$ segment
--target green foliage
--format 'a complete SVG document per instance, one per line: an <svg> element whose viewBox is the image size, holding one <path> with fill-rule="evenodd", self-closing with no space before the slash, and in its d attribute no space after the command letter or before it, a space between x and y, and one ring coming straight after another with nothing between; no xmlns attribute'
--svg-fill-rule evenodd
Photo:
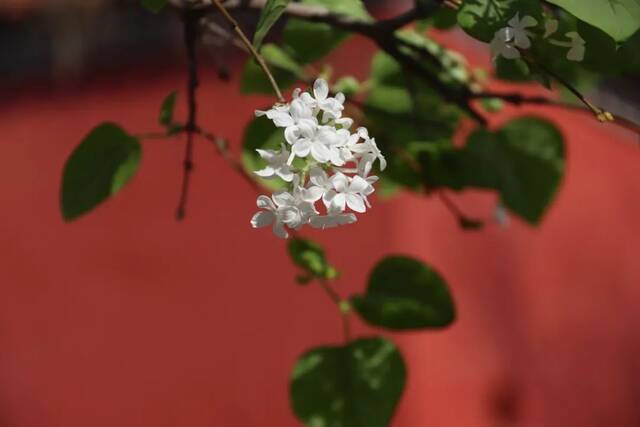
<svg viewBox="0 0 640 427"><path fill-rule="evenodd" d="M284 43L285 49L289 50L297 61L303 64L312 62L326 55L348 38L348 34L342 31L338 31L329 24L310 22L299 19L290 19L284 29ZM361 0L303 0L301 3L325 8L335 14L349 17L357 20L368 21L372 20Z"/></svg>
<svg viewBox="0 0 640 427"><path fill-rule="evenodd" d="M177 97L177 93L178 92L174 91L167 96L162 103L159 118L159 122L161 125L168 126L172 124L173 122L174 109L175 107Z"/></svg>
<svg viewBox="0 0 640 427"><path fill-rule="evenodd" d="M141 0L142 5L148 10L154 13L158 13L160 11L167 5L168 1L169 0Z"/></svg>
<svg viewBox="0 0 640 427"><path fill-rule="evenodd" d="M103 123L92 130L76 148L66 162L63 173L61 191L61 210L65 221L71 221L95 208L99 204L115 194L128 182L137 171L141 155L141 148L138 139L128 134L118 125L111 123Z"/></svg>
<svg viewBox="0 0 640 427"><path fill-rule="evenodd" d="M493 39L495 32L506 26L509 20L517 14L521 16L529 15L535 18L540 22L542 21L542 13L541 2L538 0L465 0L458 12L458 23L468 34L477 39L485 42L489 42Z"/></svg>
<svg viewBox="0 0 640 427"><path fill-rule="evenodd" d="M371 325L396 330L408 330L426 328L438 328L450 325L455 320L455 308L446 283L438 273L428 266L417 260L411 258L399 256L390 256L379 262L372 271L365 294L351 297L352 305L362 318Z"/></svg>
<svg viewBox="0 0 640 427"><path fill-rule="evenodd" d="M640 1L634 0L547 0L551 3L553 3L563 8L580 19L604 31L614 39L619 42L626 40L631 37L634 33L640 29Z"/></svg>
<svg viewBox="0 0 640 427"><path fill-rule="evenodd" d="M383 151L391 154L388 159L388 166L382 175L382 182L391 181L411 189L418 190L423 186L417 158L421 152L435 145L449 145L461 115L459 108L443 102L436 93L421 82L413 80L408 82L405 74L399 64L385 53L377 53L373 58L370 75L370 87L366 103L366 123Z"/></svg>
<svg viewBox="0 0 640 427"><path fill-rule="evenodd" d="M514 213L532 224L538 224L556 193L564 173L564 142L561 134L553 124L541 119L530 117L514 119L498 131L478 130L471 134L465 147L440 150L427 153L421 158L425 174L424 178L428 186L434 188L443 186L458 190L466 188L480 188L497 190L501 196L503 204Z"/></svg>
<svg viewBox="0 0 640 427"><path fill-rule="evenodd" d="M259 50L265 37L271 28L283 14L291 0L268 0L262 10L254 36L253 43L256 49Z"/></svg>
<svg viewBox="0 0 640 427"><path fill-rule="evenodd" d="M333 91L337 93L337 92L341 92L347 96L352 96L358 93L361 89L361 85L359 81L355 77L351 76L346 76L337 80L333 87Z"/></svg>
<svg viewBox="0 0 640 427"><path fill-rule="evenodd" d="M290 56L284 50L273 44L265 44L261 50L261 54L269 66L280 88L285 89L293 85L297 80L302 70L300 65ZM254 59L250 58L247 62L242 72L240 89L241 93L248 94L273 94L273 88L269 80L263 71Z"/></svg>
<svg viewBox="0 0 640 427"><path fill-rule="evenodd" d="M295 415L308 427L384 427L388 426L404 388L406 377L406 368L401 355L393 343L381 337L354 340L345 346L325 347L315 348L303 355L297 362L293 371L290 387L290 400Z"/></svg>
<svg viewBox="0 0 640 427"><path fill-rule="evenodd" d="M333 279L337 277L338 273L335 268L328 264L324 251L321 246L307 239L293 238L288 242L288 250L290 257L295 264L303 269L308 275L299 277L315 277L323 279ZM307 282L304 280L298 281L304 284Z"/></svg>
<svg viewBox="0 0 640 427"><path fill-rule="evenodd" d="M255 149L264 149L279 150L284 140L283 129L274 127L272 122L264 117L255 117L246 128L243 138L242 157L242 163L248 173L253 174L253 171L263 168L266 164L257 153ZM284 181L277 179L263 179L255 176L255 179L264 187L274 190L281 189L284 185Z"/></svg>

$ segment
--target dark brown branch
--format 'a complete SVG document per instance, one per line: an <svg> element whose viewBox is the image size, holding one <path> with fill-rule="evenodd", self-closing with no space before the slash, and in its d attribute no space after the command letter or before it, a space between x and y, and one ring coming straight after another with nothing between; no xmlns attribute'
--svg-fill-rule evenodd
<svg viewBox="0 0 640 427"><path fill-rule="evenodd" d="M584 113L593 114L591 109L578 105L556 100L542 96L526 96L516 93L483 92L481 93L473 94L473 98L482 99L497 98L516 106L529 105L538 105L552 107L556 107L580 112ZM640 125L631 120L616 114L612 123L631 131L640 134Z"/></svg>
<svg viewBox="0 0 640 427"><path fill-rule="evenodd" d="M199 84L198 77L198 66L196 48L198 33L198 22L200 18L200 12L188 9L183 12L184 30L184 38L188 64L187 102L188 112L188 118L184 129L187 138L183 166L183 178L181 192L178 207L176 211L176 218L181 221L185 216L189 193L191 177L193 168L193 157L194 135L197 129L197 89Z"/></svg>

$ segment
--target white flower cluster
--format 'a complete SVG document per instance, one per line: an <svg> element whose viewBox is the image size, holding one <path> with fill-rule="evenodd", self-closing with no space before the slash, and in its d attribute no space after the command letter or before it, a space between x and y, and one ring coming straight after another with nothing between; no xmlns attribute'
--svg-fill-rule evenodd
<svg viewBox="0 0 640 427"><path fill-rule="evenodd" d="M277 104L269 111L256 111L256 116L266 115L277 127L284 128L284 140L279 151L267 150L257 150L262 159L266 161L267 166L254 174L269 180L277 177L289 183L288 189L275 192L271 197L260 195L257 200L257 205L261 210L252 217L251 224L255 229L272 225L274 234L281 238L288 238L287 228L296 230L307 224L321 229L354 223L357 219L353 212L362 213L371 207L367 197L375 191L373 185L379 178L375 176L369 176L374 162L378 160L381 171L386 167L386 161L376 144L375 139L370 137L366 128L361 127L352 133L353 120L343 116L345 96L339 92L335 97L329 97L329 87L325 80L319 79L314 82L313 94L296 89L289 104ZM325 213L319 213L316 205L321 200Z"/></svg>
<svg viewBox="0 0 640 427"><path fill-rule="evenodd" d="M526 15L521 20L518 13L508 22L508 26L501 29L496 32L490 46L493 60L496 60L500 55L507 59L516 59L521 57L520 49L525 50L531 48L531 41L530 39L533 35L528 29L538 25L538 21L534 18ZM569 48L567 55L567 59L574 61L581 61L584 59L586 42L576 31L567 33L566 34L568 41L549 39L549 43L558 46ZM552 35L557 32L560 22L554 19L545 20L545 33L543 38L547 39Z"/></svg>

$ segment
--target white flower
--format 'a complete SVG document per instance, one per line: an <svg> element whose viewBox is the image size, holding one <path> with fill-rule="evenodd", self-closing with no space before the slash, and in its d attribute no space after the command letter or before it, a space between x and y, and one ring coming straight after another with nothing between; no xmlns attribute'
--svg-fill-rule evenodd
<svg viewBox="0 0 640 427"><path fill-rule="evenodd" d="M513 33L513 38L515 46L524 49L529 49L531 46L531 42L529 38L530 32L526 28L535 27L538 23L536 19L530 16L526 15L520 21L519 14L516 14L508 23Z"/></svg>
<svg viewBox="0 0 640 427"><path fill-rule="evenodd" d="M520 57L520 53L518 49L528 49L532 46L529 38L531 34L527 29L528 28L536 26L538 22L535 18L527 15L521 20L518 13L512 19L508 22L509 26L501 29L496 32L490 46L492 57L495 61L500 55L508 59L515 59Z"/></svg>
<svg viewBox="0 0 640 427"><path fill-rule="evenodd" d="M490 44L490 48L492 60L496 61L500 55L507 59L515 59L520 58L520 52L511 43L513 39L512 36L512 32L510 28L506 27L496 32L493 39Z"/></svg>
<svg viewBox="0 0 640 427"><path fill-rule="evenodd" d="M567 59L578 62L583 60L586 52L586 41L581 37L579 33L575 32L568 32L565 36L571 41L565 42L552 39L549 42L555 45L563 47L569 47L569 51L567 53Z"/></svg>
<svg viewBox="0 0 640 427"><path fill-rule="evenodd" d="M312 203L308 203L301 198L299 192L294 191L294 195L286 191L282 190L275 193L272 198L262 195L257 198L257 206L264 210L257 213L251 218L251 223L254 228L261 228L273 224L273 231L275 235L281 238L287 238L288 236L285 226L294 229L298 229L303 225L309 222L311 217L318 214Z"/></svg>
<svg viewBox="0 0 640 427"><path fill-rule="evenodd" d="M257 200L257 207L264 210L254 214L251 220L251 225L255 228L262 228L273 224L272 230L276 236L282 238L287 238L288 234L284 226L283 217L283 212L279 212L278 209L274 203L268 196L260 195Z"/></svg>
<svg viewBox="0 0 640 427"><path fill-rule="evenodd" d="M332 140L332 134L333 128L318 125L315 119L303 120L298 126L285 129L285 138L288 143L292 145L292 152L287 162L291 164L295 156L302 158L306 157L310 154L315 160L321 163L329 162L331 155L331 151L328 146Z"/></svg>
<svg viewBox="0 0 640 427"><path fill-rule="evenodd" d="M303 190L304 198L306 201L315 202L323 198L324 205L328 208L330 204L326 199L326 194L331 190L333 190L333 186L326 172L318 167L313 167L309 173L309 180L311 184L309 187Z"/></svg>
<svg viewBox="0 0 640 427"><path fill-rule="evenodd" d="M357 222L357 216L352 212L344 212L348 208L355 212L363 213L371 206L367 197L375 191L373 185L379 177L369 175L376 159L383 170L386 166L386 160L366 128L359 128L352 134L353 119L342 116L345 99L344 94L338 94L334 97L329 97L329 88L326 81L318 79L313 86L313 94L296 89L289 104L278 104L266 111L256 111L256 116L266 116L278 127L284 128L284 138L289 147L283 143L280 151L257 149L258 153L267 164L264 168L255 172L259 176L266 178L279 178L288 183L286 190L277 191L271 197L263 196L258 197L257 205L261 210L253 216L251 223L254 228L272 226L274 234L281 238L288 238L288 229L298 230L306 224L316 228L324 229ZM316 210L316 204L321 200L326 211L322 214ZM293 167L292 163L296 157L301 160Z"/></svg>
<svg viewBox="0 0 640 427"><path fill-rule="evenodd" d="M253 172L257 175L263 178L269 179L277 176L287 182L291 182L294 175L290 167L287 163L290 154L283 144L280 152L269 150L256 149L261 158L267 162L267 166L260 170Z"/></svg>
<svg viewBox="0 0 640 427"><path fill-rule="evenodd" d="M328 208L327 215L321 216L316 216L312 217L310 221L310 225L314 228L324 229L328 228L332 228L337 226L351 224L357 222L357 217L352 213L343 213L338 207L332 206Z"/></svg>
<svg viewBox="0 0 640 427"><path fill-rule="evenodd" d="M547 38L553 34L556 33L559 27L559 21L555 19L549 19L545 21L545 33L543 37L543 38Z"/></svg>
<svg viewBox="0 0 640 427"><path fill-rule="evenodd" d="M345 205L354 211L361 213L366 212L366 208L364 199L364 195L372 192L370 189L371 185L361 177L357 175L351 178L348 177L341 172L338 172L330 178L333 189L331 189L325 194L324 199L326 204L335 211L339 208L341 212L345 210Z"/></svg>
<svg viewBox="0 0 640 427"><path fill-rule="evenodd" d="M256 117L260 117L266 115L268 119L272 120L277 127L283 127L292 126L294 123L289 113L290 105L276 105L271 109L266 111L256 110L255 113Z"/></svg>
<svg viewBox="0 0 640 427"><path fill-rule="evenodd" d="M327 82L323 79L317 79L314 83L313 91L314 96L306 92L302 93L300 97L305 103L311 107L319 110L323 112L322 118L322 122L325 123L330 120L341 119L345 98L342 93L338 93L335 97L329 97L329 88Z"/></svg>

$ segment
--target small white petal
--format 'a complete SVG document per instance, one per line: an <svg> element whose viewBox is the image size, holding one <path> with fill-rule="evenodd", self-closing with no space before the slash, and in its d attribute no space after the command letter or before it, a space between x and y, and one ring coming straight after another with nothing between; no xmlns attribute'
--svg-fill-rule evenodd
<svg viewBox="0 0 640 427"><path fill-rule="evenodd" d="M356 194L347 194L346 197L346 203L349 208L356 212L362 213L366 212L366 207L365 205L362 197Z"/></svg>
<svg viewBox="0 0 640 427"><path fill-rule="evenodd" d="M251 220L251 224L253 228L260 228L265 227L272 224L275 220L275 214L270 211L260 211L253 216Z"/></svg>
<svg viewBox="0 0 640 427"><path fill-rule="evenodd" d="M276 172L274 168L268 166L263 169L254 172L254 174L263 178L269 178L274 176Z"/></svg>
<svg viewBox="0 0 640 427"><path fill-rule="evenodd" d="M272 229L275 235L280 238L284 239L288 238L288 233L285 228L283 223L277 220L274 224Z"/></svg>
<svg viewBox="0 0 640 427"><path fill-rule="evenodd" d="M336 191L340 193L345 192L348 187L349 181L347 177L342 173L338 172L331 177L331 183Z"/></svg>
<svg viewBox="0 0 640 427"><path fill-rule="evenodd" d="M359 176L354 176L351 181L349 185L348 191L351 193L362 193L368 190L369 184L366 180Z"/></svg>
<svg viewBox="0 0 640 427"><path fill-rule="evenodd" d="M314 82L313 92L314 90L314 95L317 100L323 100L327 98L329 91L328 85L326 81L324 79L320 78Z"/></svg>
<svg viewBox="0 0 640 427"><path fill-rule="evenodd" d="M312 157L316 160L321 163L325 163L329 161L331 156L331 153L328 147L322 143L317 142L312 144L310 150Z"/></svg>
<svg viewBox="0 0 640 427"><path fill-rule="evenodd" d="M260 195L257 199L257 207L261 209L274 210L276 208L273 201L268 197L264 195Z"/></svg>

